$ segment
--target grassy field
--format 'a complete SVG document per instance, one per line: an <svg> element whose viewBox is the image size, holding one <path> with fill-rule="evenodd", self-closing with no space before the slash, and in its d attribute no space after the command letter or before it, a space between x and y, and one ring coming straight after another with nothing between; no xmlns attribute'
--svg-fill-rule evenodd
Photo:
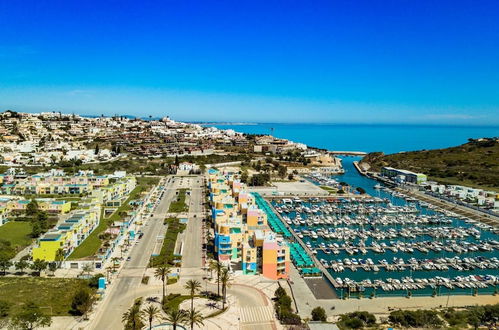
<svg viewBox="0 0 499 330"><path fill-rule="evenodd" d="M166 297L168 301L164 304L164 308L168 310L173 309L179 309L180 304L184 301L187 300L191 300L190 296L186 295L174 294L170 294ZM199 295L195 295L194 298L200 297Z"/></svg>
<svg viewBox="0 0 499 330"><path fill-rule="evenodd" d="M3 255L9 258L13 258L16 254L18 252L27 246L31 244L32 238L29 236L32 230L31 222L18 222L12 221L0 226L0 255Z"/></svg>
<svg viewBox="0 0 499 330"><path fill-rule="evenodd" d="M186 196L186 189L180 189L178 192L177 199L170 204L169 211L171 213L179 213L188 211L188 206L185 202Z"/></svg>
<svg viewBox="0 0 499 330"><path fill-rule="evenodd" d="M175 258L174 255L174 251L178 234L182 232L186 228L186 224L180 223L177 218L167 218L165 221L168 225L167 231L164 238L162 247L159 255L151 258L150 263L151 267L164 264L168 264L172 265Z"/></svg>
<svg viewBox="0 0 499 330"><path fill-rule="evenodd" d="M73 260L85 258L94 255L100 247L102 242L99 238L99 234L103 232L115 221L120 221L120 212L128 212L131 208L129 202L140 197L140 194L159 182L159 178L143 178L139 177L137 180L137 185L133 191L130 194L125 202L109 217L106 220L101 213L101 220L98 226L73 252L68 259Z"/></svg>
<svg viewBox="0 0 499 330"><path fill-rule="evenodd" d="M372 171L379 171L381 167L386 166L418 172L426 174L430 178L443 183L464 185L473 187L499 191L499 142L492 140L485 140L481 141L473 140L465 144L459 146L443 149L415 151L386 155L379 153L370 153L361 161L370 165Z"/></svg>
<svg viewBox="0 0 499 330"><path fill-rule="evenodd" d="M54 316L58 316L69 315L70 306L74 294L81 286L88 287L87 282L81 279L51 278L27 277L6 277L0 279L0 300L6 301L12 305L10 315L12 315L18 312L23 303L34 301L46 312Z"/></svg>

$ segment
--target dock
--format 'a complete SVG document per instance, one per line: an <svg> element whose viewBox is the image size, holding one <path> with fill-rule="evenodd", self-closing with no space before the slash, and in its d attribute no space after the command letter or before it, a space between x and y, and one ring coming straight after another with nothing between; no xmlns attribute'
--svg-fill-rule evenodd
<svg viewBox="0 0 499 330"><path fill-rule="evenodd" d="M317 268L320 269L323 274L332 285L336 288L341 287L327 270L324 266L315 256L312 252L303 242L297 235L294 231L283 219L281 215L277 212L272 204L268 203L281 222L282 222L291 233L295 241L299 243L301 246L307 253L314 263Z"/></svg>
<svg viewBox="0 0 499 330"><path fill-rule="evenodd" d="M336 155L354 156L363 156L367 155L367 152L357 151L329 151L329 154Z"/></svg>

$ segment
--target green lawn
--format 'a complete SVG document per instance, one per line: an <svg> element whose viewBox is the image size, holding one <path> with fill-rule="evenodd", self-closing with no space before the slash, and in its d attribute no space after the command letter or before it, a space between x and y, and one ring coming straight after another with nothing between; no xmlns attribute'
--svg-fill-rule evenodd
<svg viewBox="0 0 499 330"><path fill-rule="evenodd" d="M0 255L4 255L9 258L13 258L17 253L27 246L31 244L32 238L29 236L32 230L31 223L29 222L20 222L12 221L0 226Z"/></svg>
<svg viewBox="0 0 499 330"><path fill-rule="evenodd" d="M179 213L188 211L188 206L185 202L186 196L186 189L179 189L178 192L177 199L170 204L169 211L171 213Z"/></svg>
<svg viewBox="0 0 499 330"><path fill-rule="evenodd" d="M5 277L0 279L0 299L13 305L9 314L12 315L19 311L23 303L33 301L39 305L45 312L54 316L58 316L69 315L70 306L74 294L81 286L88 288L87 281L80 279L56 278L22 277Z"/></svg>
<svg viewBox="0 0 499 330"><path fill-rule="evenodd" d="M180 304L184 301L186 300L190 300L191 299L189 295L171 294L169 294L166 298L167 302L164 304L164 308L168 310L171 309L179 309ZM200 297L199 295L195 295L194 297Z"/></svg>
<svg viewBox="0 0 499 330"><path fill-rule="evenodd" d="M174 251L177 239L178 234L185 230L187 224L180 223L177 218L167 218L165 221L168 225L167 231L164 238L162 247L159 255L151 258L150 262L150 266L153 267L160 265L167 264L173 265L173 260L180 258L178 257L174 257Z"/></svg>
<svg viewBox="0 0 499 330"><path fill-rule="evenodd" d="M101 213L101 220L98 226L73 252L68 258L69 260L82 259L93 255L97 252L101 245L101 241L99 238L99 234L105 231L111 223L121 220L120 213L122 212L126 212L131 209L129 202L138 198L143 191L147 190L150 186L158 183L160 178L145 178L137 177L137 185L133 191L130 194L125 202L109 217L106 220Z"/></svg>

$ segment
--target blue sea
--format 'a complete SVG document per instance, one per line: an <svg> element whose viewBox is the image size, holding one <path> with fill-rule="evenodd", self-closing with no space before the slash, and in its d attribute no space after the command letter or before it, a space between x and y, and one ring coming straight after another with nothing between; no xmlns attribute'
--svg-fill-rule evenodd
<svg viewBox="0 0 499 330"><path fill-rule="evenodd" d="M222 124L213 126L223 129L233 129L239 132L258 134L268 134L298 142L304 143L309 146L338 151L362 151L366 152L381 151L385 154L416 150L445 148L462 144L467 142L468 138L495 137L499 136L499 126L432 126L410 125L379 125L345 124L281 124L264 123L251 125L241 124Z"/></svg>

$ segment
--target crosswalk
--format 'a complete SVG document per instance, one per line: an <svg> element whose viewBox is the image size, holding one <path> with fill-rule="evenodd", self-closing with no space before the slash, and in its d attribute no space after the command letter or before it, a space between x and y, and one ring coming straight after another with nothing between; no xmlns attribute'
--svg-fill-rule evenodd
<svg viewBox="0 0 499 330"><path fill-rule="evenodd" d="M274 318L274 314L272 306L268 306L248 307L243 307L239 308L240 320L241 323L258 323L272 321Z"/></svg>

